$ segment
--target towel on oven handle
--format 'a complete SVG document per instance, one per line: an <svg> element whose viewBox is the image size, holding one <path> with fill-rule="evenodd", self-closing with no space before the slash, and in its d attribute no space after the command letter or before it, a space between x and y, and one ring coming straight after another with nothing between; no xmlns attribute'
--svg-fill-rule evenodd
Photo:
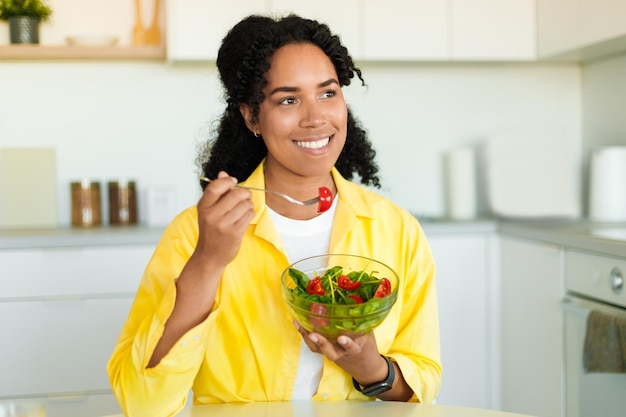
<svg viewBox="0 0 626 417"><path fill-rule="evenodd" d="M626 373L626 320L616 316L603 313L599 311L593 310L588 314L583 356L583 366L586 373L597 373L601 372L622 373Z"/></svg>

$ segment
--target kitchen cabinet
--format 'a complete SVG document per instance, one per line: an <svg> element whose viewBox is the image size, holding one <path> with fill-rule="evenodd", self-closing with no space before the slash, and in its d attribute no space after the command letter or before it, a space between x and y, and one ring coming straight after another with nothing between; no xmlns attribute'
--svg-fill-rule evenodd
<svg viewBox="0 0 626 417"><path fill-rule="evenodd" d="M383 61L514 60L535 60L535 0L453 0L446 2L435 0L393 0L384 3L376 0L320 0L316 2L296 2L289 0L243 0L234 4L219 2L215 0L168 0L166 9L167 27L168 61L211 61L216 59L219 44L229 28L244 16L253 13L267 13L282 15L292 12L328 23L331 29L340 36L355 60Z"/></svg>
<svg viewBox="0 0 626 417"><path fill-rule="evenodd" d="M427 234L436 265L436 274L440 321L441 343L441 358L443 366L442 387L436 402L440 404L484 408L497 408L497 381L492 378L497 365L498 354L493 350L497 345L497 300L493 291L497 281L495 271L497 265L494 250L496 240L495 233L461 233Z"/></svg>
<svg viewBox="0 0 626 417"><path fill-rule="evenodd" d="M269 11L280 16L295 13L304 17L318 20L329 25L330 30L340 35L342 42L352 54L358 55L360 39L360 35L359 31L360 27L359 6L360 0L343 0L339 1L335 0L299 1L288 0L271 0L271 7Z"/></svg>
<svg viewBox="0 0 626 417"><path fill-rule="evenodd" d="M584 61L610 55L619 52L626 51L626 22L623 18L626 13L626 0L537 0L537 23L538 57L548 59L577 60Z"/></svg>
<svg viewBox="0 0 626 417"><path fill-rule="evenodd" d="M154 244L131 244L112 246L100 245L6 249L0 250L0 331L4 341L0 346L0 367L2 374L0 381L0 399L35 398L47 407L48 417L80 417L119 413L119 408L111 391L106 370L106 364L112 352L131 305L143 271L152 253Z"/></svg>
<svg viewBox="0 0 626 417"><path fill-rule="evenodd" d="M245 16L252 14L273 14L282 15L293 12L328 23L334 31L340 34L345 45L351 50L358 50L359 36L357 22L357 0L348 0L339 2L332 0L321 0L314 2L296 2L285 0L242 0L235 3L226 3L215 0L168 0L166 9L168 26L167 44L168 48L167 56L169 61L215 61L223 37L231 27Z"/></svg>
<svg viewBox="0 0 626 417"><path fill-rule="evenodd" d="M501 270L501 368L502 410L546 417L559 417L563 416L562 401L563 347L563 322L560 301L564 293L564 275L563 271L564 251L562 247L537 241L516 238L502 235L500 248Z"/></svg>
<svg viewBox="0 0 626 417"><path fill-rule="evenodd" d="M360 14L362 30L362 38L358 55L360 59L386 61L384 60L445 61L448 57L448 40L447 3L439 0L396 0L392 2L381 2L377 0L361 0L362 9Z"/></svg>
<svg viewBox="0 0 626 417"><path fill-rule="evenodd" d="M215 61L221 41L231 27L242 18L253 13L266 13L269 9L269 0L239 0L235 2L227 2L215 0L166 0L167 34L166 38L167 46L167 60L172 61Z"/></svg>
<svg viewBox="0 0 626 417"><path fill-rule="evenodd" d="M452 60L467 60L471 61L480 60L506 61L511 60L532 60L536 59L535 36L535 0L450 0L450 19L451 47L450 56Z"/></svg>

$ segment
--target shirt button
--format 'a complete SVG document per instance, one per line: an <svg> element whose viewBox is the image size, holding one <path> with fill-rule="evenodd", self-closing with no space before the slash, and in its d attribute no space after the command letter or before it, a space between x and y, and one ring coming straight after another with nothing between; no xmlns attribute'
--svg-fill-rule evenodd
<svg viewBox="0 0 626 417"><path fill-rule="evenodd" d="M329 398L329 394L328 393L324 393L323 396L324 399Z"/></svg>
<svg viewBox="0 0 626 417"><path fill-rule="evenodd" d="M185 347L186 346L188 345L188 341L187 340L183 340L185 341L182 341L181 346Z"/></svg>
<svg viewBox="0 0 626 417"><path fill-rule="evenodd" d="M198 341L200 340L200 336L199 335L195 335L193 339L194 341Z"/></svg>

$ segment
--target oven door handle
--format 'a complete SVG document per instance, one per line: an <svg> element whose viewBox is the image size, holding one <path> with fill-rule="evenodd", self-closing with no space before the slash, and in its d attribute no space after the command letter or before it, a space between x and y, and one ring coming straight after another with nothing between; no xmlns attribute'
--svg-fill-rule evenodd
<svg viewBox="0 0 626 417"><path fill-rule="evenodd" d="M591 311L591 307L585 304L577 299L567 296L561 300L561 310L566 313L574 315L579 317L586 318Z"/></svg>

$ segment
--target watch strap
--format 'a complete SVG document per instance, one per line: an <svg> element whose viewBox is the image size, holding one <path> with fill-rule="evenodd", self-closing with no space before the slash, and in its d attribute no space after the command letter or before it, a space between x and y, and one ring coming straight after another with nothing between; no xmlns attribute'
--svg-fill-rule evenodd
<svg viewBox="0 0 626 417"><path fill-rule="evenodd" d="M386 362L388 366L388 375L385 380L373 383L366 386L361 386L353 377L352 379L353 385L356 390L367 396L372 397L377 396L391 389L395 378L395 369L393 364L389 358L385 356L381 355L381 356Z"/></svg>

